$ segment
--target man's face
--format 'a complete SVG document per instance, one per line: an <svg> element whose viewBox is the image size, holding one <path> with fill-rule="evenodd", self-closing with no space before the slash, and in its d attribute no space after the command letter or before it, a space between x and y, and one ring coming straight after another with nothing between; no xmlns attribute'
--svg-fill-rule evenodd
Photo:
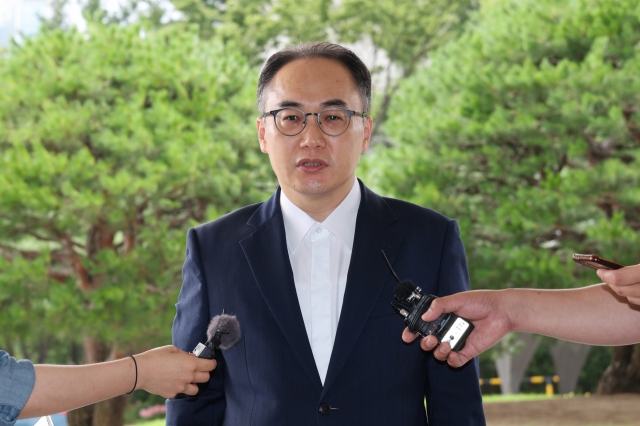
<svg viewBox="0 0 640 426"><path fill-rule="evenodd" d="M310 115L303 131L296 136L285 136L276 128L273 115L257 119L257 127L261 151L269 155L271 164L281 187L292 201L317 198L345 197L352 185L360 155L368 149L372 125L372 119L353 115L348 129L340 136L327 136L318 126L315 115ZM265 91L264 111L269 111L287 107L299 109L305 112L319 112L328 108L342 108L361 112L363 106L355 84L348 70L340 62L324 59L300 59L289 63L279 70Z"/></svg>

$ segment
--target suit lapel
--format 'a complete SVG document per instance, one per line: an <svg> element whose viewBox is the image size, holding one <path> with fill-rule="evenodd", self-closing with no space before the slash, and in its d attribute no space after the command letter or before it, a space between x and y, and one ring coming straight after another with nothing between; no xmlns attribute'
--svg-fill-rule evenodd
<svg viewBox="0 0 640 426"><path fill-rule="evenodd" d="M312 383L319 392L322 386L306 331L297 296L286 244L286 237L279 200L280 188L276 193L257 210L247 223L257 230L244 239L240 243L261 292L271 312Z"/></svg>
<svg viewBox="0 0 640 426"><path fill-rule="evenodd" d="M402 238L401 230L392 211L384 199L371 191L360 182L362 196L356 223L354 243L347 279L347 283L337 331L330 362L321 398L326 393L339 374L352 350L355 343L366 323L390 272L381 255L382 249L392 263Z"/></svg>

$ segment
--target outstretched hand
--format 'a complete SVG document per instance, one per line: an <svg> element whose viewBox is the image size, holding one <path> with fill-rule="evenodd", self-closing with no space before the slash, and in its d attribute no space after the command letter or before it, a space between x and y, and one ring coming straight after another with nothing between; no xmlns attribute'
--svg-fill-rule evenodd
<svg viewBox="0 0 640 426"><path fill-rule="evenodd" d="M630 303L640 305L640 265L638 265L625 267L617 270L609 270L601 269L597 270L597 275L619 295L619 296L626 297Z"/></svg>
<svg viewBox="0 0 640 426"><path fill-rule="evenodd" d="M160 395L167 398L171 398L180 393L195 395L198 391L197 383L207 382L210 377L210 371L216 368L216 360L199 359L193 354L182 351L174 346L169 345L150 350L135 356L138 368L138 387L151 393Z"/></svg>
<svg viewBox="0 0 640 426"><path fill-rule="evenodd" d="M502 298L503 291L484 291L468 291L436 299L432 303L429 309L422 317L425 322L434 321L443 313L452 312L472 322L475 328L467 338L465 346L458 352L452 352L449 343L443 343L436 348L437 340L435 336L431 336L421 339L421 347L426 351L434 350L434 356L440 360L445 360L453 367L460 367L474 357L491 347L513 328ZM402 336L403 340L408 343L413 341L418 335L405 329Z"/></svg>

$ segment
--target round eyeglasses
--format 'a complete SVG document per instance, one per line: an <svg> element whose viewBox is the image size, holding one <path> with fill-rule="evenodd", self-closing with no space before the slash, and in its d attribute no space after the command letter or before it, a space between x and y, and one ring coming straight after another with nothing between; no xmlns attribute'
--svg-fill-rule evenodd
<svg viewBox="0 0 640 426"><path fill-rule="evenodd" d="M277 129L284 135L289 136L294 136L299 134L305 129L309 115L315 115L317 118L317 124L322 131L329 136L338 136L344 133L348 128L353 114L363 118L367 117L367 113L344 109L327 109L317 113L306 113L302 110L290 108L284 108L266 112L261 116L264 118L272 114Z"/></svg>

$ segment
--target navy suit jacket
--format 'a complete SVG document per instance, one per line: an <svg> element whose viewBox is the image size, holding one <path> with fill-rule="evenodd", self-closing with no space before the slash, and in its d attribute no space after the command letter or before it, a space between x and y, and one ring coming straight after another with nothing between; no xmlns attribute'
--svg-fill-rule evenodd
<svg viewBox="0 0 640 426"><path fill-rule="evenodd" d="M407 345L400 339L405 322L390 306L396 283L381 255L383 249L400 278L412 280L426 292L441 296L467 290L469 285L465 254L456 222L436 212L402 201L378 196L360 182L362 195L357 217L354 243L341 314L324 386L320 380L299 306L288 254L278 191L266 202L246 207L188 231L186 258L183 269L183 282L173 326L173 343L182 350L191 351L198 343L206 340L206 329L211 318L224 310L236 315L243 335L236 345L218 355L218 367L196 397L181 396L167 401L167 426L224 425L230 426L385 425L485 425L478 376L478 362L471 362L459 369L453 369L422 350L417 341Z"/></svg>

